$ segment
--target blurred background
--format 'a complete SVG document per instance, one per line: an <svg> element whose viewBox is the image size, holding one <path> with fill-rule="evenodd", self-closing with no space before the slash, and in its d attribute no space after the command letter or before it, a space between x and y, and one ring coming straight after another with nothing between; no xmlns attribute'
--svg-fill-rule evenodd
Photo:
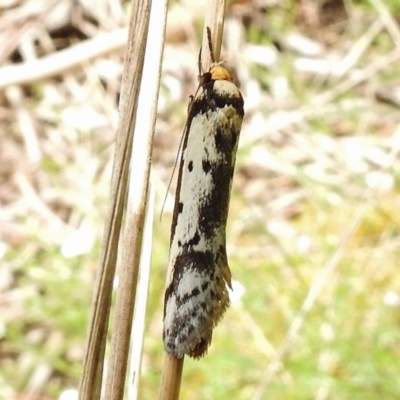
<svg viewBox="0 0 400 400"><path fill-rule="evenodd" d="M241 136L228 225L228 253L235 286L231 307L217 328L208 355L200 361L185 360L181 399L353 399L400 399L400 191L400 3L396 0L228 0L222 56L244 95L246 114ZM118 114L118 101L130 6L129 1L99 0L94 3L86 0L0 0L0 400L76 400L85 346L85 336L107 205ZM186 118L188 98L197 88L197 57L201 41L205 0L170 1L153 162L153 181L158 197L156 215L161 211ZM161 222L156 218L140 399L154 399L157 395L163 358L162 309L174 188L173 182Z"/></svg>

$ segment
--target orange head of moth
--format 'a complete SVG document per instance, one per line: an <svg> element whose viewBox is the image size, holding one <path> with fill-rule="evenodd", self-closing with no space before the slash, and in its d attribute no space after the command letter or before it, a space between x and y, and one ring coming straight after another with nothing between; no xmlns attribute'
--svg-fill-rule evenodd
<svg viewBox="0 0 400 400"><path fill-rule="evenodd" d="M220 65L219 63L216 63L211 66L210 71L211 76L211 80L224 80L232 82L232 78L227 70Z"/></svg>

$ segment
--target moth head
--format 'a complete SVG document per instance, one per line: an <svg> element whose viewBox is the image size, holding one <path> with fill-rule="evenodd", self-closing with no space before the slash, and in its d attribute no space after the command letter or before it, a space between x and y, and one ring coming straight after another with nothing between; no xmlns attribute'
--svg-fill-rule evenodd
<svg viewBox="0 0 400 400"><path fill-rule="evenodd" d="M211 80L224 80L232 82L232 78L228 71L224 68L221 66L221 62L217 63L213 63L211 66L210 70Z"/></svg>

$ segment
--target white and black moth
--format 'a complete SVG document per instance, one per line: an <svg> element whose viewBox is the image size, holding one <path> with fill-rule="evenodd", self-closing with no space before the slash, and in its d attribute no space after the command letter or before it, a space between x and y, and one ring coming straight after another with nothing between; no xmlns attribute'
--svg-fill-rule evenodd
<svg viewBox="0 0 400 400"><path fill-rule="evenodd" d="M242 96L227 70L214 61L209 71L200 76L199 86L189 105L188 117L184 133L173 217L171 231L169 269L170 273L165 294L163 339L166 352L179 358L186 354L194 358L202 357L206 352L211 341L213 329L222 317L230 303L227 286L231 287L231 274L228 264L226 249L226 227L232 181L239 138L244 112L244 104Z"/></svg>

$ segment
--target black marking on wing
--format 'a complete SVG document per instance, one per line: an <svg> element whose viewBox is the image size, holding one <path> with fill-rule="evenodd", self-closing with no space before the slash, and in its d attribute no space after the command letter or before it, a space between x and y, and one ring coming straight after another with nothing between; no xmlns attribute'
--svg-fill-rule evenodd
<svg viewBox="0 0 400 400"><path fill-rule="evenodd" d="M221 109L227 106L232 106L240 117L244 117L244 104L243 99L239 91L236 95L231 95L224 93L223 95L216 92L213 89L215 81L211 80L202 86L203 92L193 100L192 106L190 111L189 118L200 114L204 114L208 111L214 111L219 108Z"/></svg>
<svg viewBox="0 0 400 400"><path fill-rule="evenodd" d="M211 170L212 166L211 162L208 160L202 160L202 167L205 174L206 172L206 174Z"/></svg>
<svg viewBox="0 0 400 400"><path fill-rule="evenodd" d="M198 231L197 230L195 234L187 243L188 246L193 246L197 245L200 241L200 236Z"/></svg>

